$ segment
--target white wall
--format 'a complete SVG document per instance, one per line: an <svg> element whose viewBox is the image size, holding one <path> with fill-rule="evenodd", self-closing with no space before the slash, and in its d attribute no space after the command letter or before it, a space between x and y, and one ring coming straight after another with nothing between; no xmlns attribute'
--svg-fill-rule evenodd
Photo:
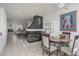
<svg viewBox="0 0 79 59"><path fill-rule="evenodd" d="M69 6L67 10L66 9L62 9L57 12L49 14L49 15L44 16L44 24L48 22L50 23L53 22L54 24L54 33L51 33L51 35L53 35L58 36L60 32L61 33L63 31L60 31L60 15L66 13L73 11L77 11L77 32L71 32L71 39L73 43L74 36L77 34L79 34L79 11L78 7L79 9L79 4L75 4L77 5L73 5ZM77 51L78 51L77 54L78 56L79 54L79 50L78 52L79 48ZM44 25L44 27L45 27L45 26ZM72 46L72 43L71 44Z"/></svg>
<svg viewBox="0 0 79 59"><path fill-rule="evenodd" d="M2 33L2 35L0 35L0 55L1 53L4 48L6 44L7 34L7 21L5 12L3 8L0 8L0 33Z"/></svg>

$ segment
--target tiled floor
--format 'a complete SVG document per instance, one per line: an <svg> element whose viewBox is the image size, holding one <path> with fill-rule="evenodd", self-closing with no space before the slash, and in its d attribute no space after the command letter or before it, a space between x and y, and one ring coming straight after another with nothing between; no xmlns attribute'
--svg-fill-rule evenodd
<svg viewBox="0 0 79 59"><path fill-rule="evenodd" d="M8 34L8 37L7 44L1 55L2 56L42 56L42 50L41 45L41 41L30 43L27 42L27 38L19 37L15 36L17 35L12 34ZM53 53L52 55L54 56L57 55ZM47 55L46 53L45 55Z"/></svg>
<svg viewBox="0 0 79 59"><path fill-rule="evenodd" d="M26 39L27 38L21 38L23 37L18 38L17 36L11 34L10 36L9 34L8 41L6 47L1 55L6 56L41 56L42 55L41 42L40 41L38 42L28 43Z"/></svg>

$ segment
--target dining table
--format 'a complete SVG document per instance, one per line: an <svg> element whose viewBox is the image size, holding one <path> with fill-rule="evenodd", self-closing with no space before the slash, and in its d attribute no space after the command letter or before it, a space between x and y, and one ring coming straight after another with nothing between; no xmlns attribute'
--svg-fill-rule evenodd
<svg viewBox="0 0 79 59"><path fill-rule="evenodd" d="M61 51L62 42L64 45L62 46L68 46L68 44L70 41L70 39L66 38L60 39L60 37L54 36L50 36L50 42L53 43L55 43L53 44L57 46L57 52L58 50L57 54L59 54Z"/></svg>

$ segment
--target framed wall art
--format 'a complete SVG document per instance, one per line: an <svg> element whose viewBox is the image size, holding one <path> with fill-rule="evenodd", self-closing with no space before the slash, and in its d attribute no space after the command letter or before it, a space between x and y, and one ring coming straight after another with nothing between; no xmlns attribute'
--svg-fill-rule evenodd
<svg viewBox="0 0 79 59"><path fill-rule="evenodd" d="M77 16L77 11L72 11L74 12L70 12L65 14L60 15L60 31L76 31L77 27L76 21L77 22L76 20Z"/></svg>

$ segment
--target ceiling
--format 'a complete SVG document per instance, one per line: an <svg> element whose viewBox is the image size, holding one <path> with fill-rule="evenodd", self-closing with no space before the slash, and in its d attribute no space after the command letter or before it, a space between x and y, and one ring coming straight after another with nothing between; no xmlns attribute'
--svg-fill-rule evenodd
<svg viewBox="0 0 79 59"><path fill-rule="evenodd" d="M28 23L28 21L30 21L33 17L34 15L38 15L42 16L47 15L47 14L53 12L51 13L58 11L59 9L55 3L0 3L0 7L3 7L5 10L7 14L9 24L10 23L18 23L16 24Z"/></svg>

